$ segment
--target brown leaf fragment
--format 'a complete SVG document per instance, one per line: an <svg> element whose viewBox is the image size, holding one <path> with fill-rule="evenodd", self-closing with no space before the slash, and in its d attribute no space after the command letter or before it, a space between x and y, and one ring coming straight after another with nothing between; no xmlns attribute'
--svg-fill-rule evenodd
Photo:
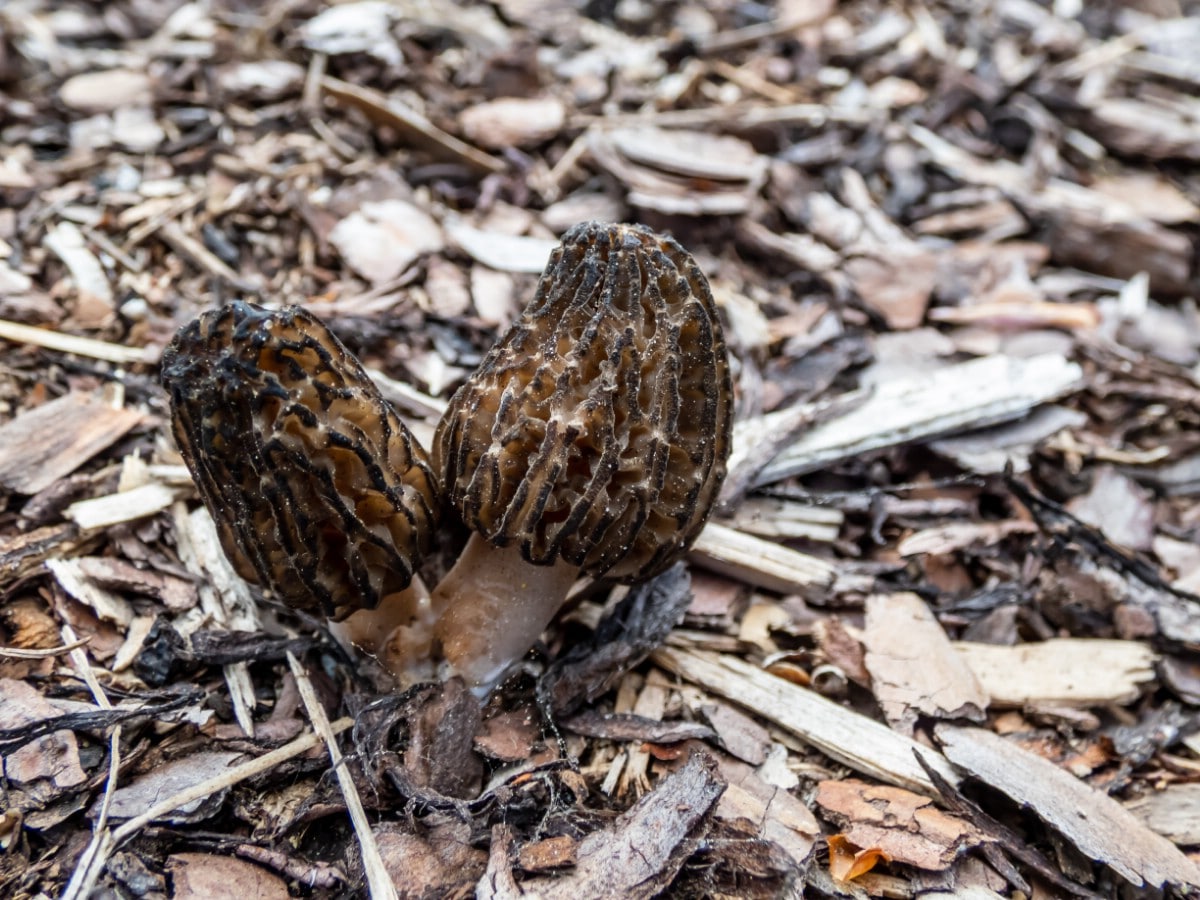
<svg viewBox="0 0 1200 900"><path fill-rule="evenodd" d="M88 460L113 444L143 420L142 414L132 409L117 409L86 394L75 392L22 412L0 428L0 485L18 493L35 494L59 479L68 475Z"/></svg>
<svg viewBox="0 0 1200 900"><path fill-rule="evenodd" d="M953 648L943 629L922 599L912 592L868 597L863 641L866 649L865 665L872 677L872 689L888 720L896 730L909 735L919 715L947 718L963 717L978 721L983 719L989 700L973 673Z"/></svg>
<svg viewBox="0 0 1200 900"><path fill-rule="evenodd" d="M399 900L418 900L429 897L470 896L469 888L484 872L486 854L470 845L470 827L465 823L434 815L432 827L424 835L411 833L395 824L381 825L374 833L384 865L396 888Z"/></svg>
<svg viewBox="0 0 1200 900"><path fill-rule="evenodd" d="M679 869L699 844L714 806L725 789L714 760L703 752L693 752L687 763L665 778L633 807L608 826L585 837L579 844L575 870L561 878L537 878L522 882L520 888L526 895L538 895L545 900L575 900L582 897L637 900L652 897L671 883Z"/></svg>
<svg viewBox="0 0 1200 900"><path fill-rule="evenodd" d="M483 768L482 762L472 750L472 741L480 723L480 703L459 679L453 679L436 689L427 692L418 703L417 710L410 723L409 745L404 754L405 767L416 785L449 797L472 797L478 794Z"/></svg>
<svg viewBox="0 0 1200 900"><path fill-rule="evenodd" d="M948 868L964 849L977 845L985 838L971 823L937 809L929 798L895 787L871 784L855 779L819 782L815 801L841 830L842 837L854 846L878 848L891 860L915 866L922 869L939 871Z"/></svg>
<svg viewBox="0 0 1200 900"><path fill-rule="evenodd" d="M32 785L37 782L45 782L44 790L38 791L39 800L51 801L66 789L86 782L87 776L81 767L75 735L69 730L61 730L41 737L0 758L5 778L22 785ZM22 681L5 678L0 680L0 730L12 730L58 716L60 712L40 695L37 690Z"/></svg>
<svg viewBox="0 0 1200 900"><path fill-rule="evenodd" d="M174 900L207 900L214 897L235 897L239 900L287 900L289 893L283 880L257 865L231 857L199 853L181 853L172 855L167 861L167 870L172 880Z"/></svg>
<svg viewBox="0 0 1200 900"><path fill-rule="evenodd" d="M1200 886L1200 868L1165 838L1149 830L1135 816L1116 801L1048 761L984 729L941 725L935 730L947 758L957 766L1031 810L1062 835L1084 856L1109 867L1133 886Z"/></svg>
<svg viewBox="0 0 1200 900"><path fill-rule="evenodd" d="M847 678L864 687L870 685L870 675L865 666L865 648L860 638L849 631L847 625L840 617L833 616L814 623L813 633L821 654L828 663L838 668Z"/></svg>

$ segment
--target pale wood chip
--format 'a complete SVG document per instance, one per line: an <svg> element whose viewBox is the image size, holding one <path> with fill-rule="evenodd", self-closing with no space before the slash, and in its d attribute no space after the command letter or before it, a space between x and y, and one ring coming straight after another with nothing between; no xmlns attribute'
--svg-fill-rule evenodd
<svg viewBox="0 0 1200 900"><path fill-rule="evenodd" d="M1158 655L1147 645L1133 641L1078 638L1062 638L1010 646L957 642L954 647L996 707L1020 707L1030 704L1049 704L1073 707L1099 706L1131 703L1154 678Z"/></svg>
<svg viewBox="0 0 1200 900"><path fill-rule="evenodd" d="M26 494L35 494L73 472L89 459L110 446L143 421L145 416L135 410L115 407L82 393L72 393L22 412L0 427L0 484L11 490Z"/></svg>
<svg viewBox="0 0 1200 900"><path fill-rule="evenodd" d="M761 717L780 726L839 762L874 778L925 794L934 794L934 786L916 760L914 753L918 753L948 781L957 785L959 777L940 755L893 731L881 723L832 702L806 689L774 676L736 657L697 650L683 650L667 647L656 650L651 659L663 668L749 709Z"/></svg>
<svg viewBox="0 0 1200 900"><path fill-rule="evenodd" d="M1200 886L1200 868L1166 839L1145 827L1139 819L1112 798L1086 784L1062 768L984 729L941 725L935 730L947 758L955 765L1029 809L1069 840L1084 856L1108 866L1135 887Z"/></svg>
<svg viewBox="0 0 1200 900"><path fill-rule="evenodd" d="M940 718L964 718L981 722L989 702L988 695L964 661L955 653L950 641L925 602L916 594L906 592L890 595L875 595L867 599L863 642L866 648L865 665L872 678L872 690L892 728L910 735L919 714Z"/></svg>

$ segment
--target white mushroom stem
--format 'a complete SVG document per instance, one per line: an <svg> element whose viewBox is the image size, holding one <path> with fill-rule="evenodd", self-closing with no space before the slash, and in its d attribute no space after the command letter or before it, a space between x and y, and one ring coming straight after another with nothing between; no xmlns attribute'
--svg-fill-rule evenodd
<svg viewBox="0 0 1200 900"><path fill-rule="evenodd" d="M479 534L472 534L458 561L434 590L431 601L438 618L434 630L450 674L460 675L478 695L486 695L507 670L528 651L556 614L579 575L579 567L561 560L550 566L532 565L523 558L518 546L496 547Z"/></svg>
<svg viewBox="0 0 1200 900"><path fill-rule="evenodd" d="M329 623L329 631L346 648L352 647L376 657L403 685L431 679L435 675L431 656L434 620L429 592L419 577L415 576L407 589L384 596L376 608L358 610L342 621Z"/></svg>

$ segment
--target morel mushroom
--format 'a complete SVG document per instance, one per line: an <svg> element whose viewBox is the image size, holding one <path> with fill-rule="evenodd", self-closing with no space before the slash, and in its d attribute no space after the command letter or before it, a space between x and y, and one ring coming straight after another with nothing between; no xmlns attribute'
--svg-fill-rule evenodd
<svg viewBox="0 0 1200 900"><path fill-rule="evenodd" d="M581 574L626 582L649 578L680 558L700 532L723 482L730 445L731 383L722 330L707 281L690 255L675 241L638 226L587 223L571 228L549 260L531 303L453 398L437 429L433 454L447 500L473 532L460 559L434 592L435 632L450 671L464 677L477 691L487 692L530 647L558 610L572 584Z"/></svg>
<svg viewBox="0 0 1200 900"><path fill-rule="evenodd" d="M413 659L429 657L430 618L427 593L412 585L415 569L434 532L440 490L425 453L368 377L357 360L323 324L300 307L271 311L242 301L202 315L179 331L163 356L162 381L170 395L174 436L205 503L216 522L224 550L241 576L265 585L286 605L331 616L335 633L344 640L382 654L392 671L410 670Z"/></svg>

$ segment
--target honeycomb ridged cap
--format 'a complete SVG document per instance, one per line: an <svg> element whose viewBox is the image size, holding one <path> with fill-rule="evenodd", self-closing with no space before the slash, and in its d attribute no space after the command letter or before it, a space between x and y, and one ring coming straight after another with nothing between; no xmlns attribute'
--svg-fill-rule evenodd
<svg viewBox="0 0 1200 900"><path fill-rule="evenodd" d="M655 575L681 556L700 532L724 479L731 438L732 388L722 328L708 283L691 256L675 241L639 226L590 222L573 227L552 254L531 302L454 397L437 430L433 454L447 500L469 526L498 546L518 545L526 561L545 566L564 558L590 575L630 581Z"/></svg>
<svg viewBox="0 0 1200 900"><path fill-rule="evenodd" d="M223 547L240 574L269 588L286 604L340 619L360 608L374 608L383 597L406 588L433 535L440 501L437 481L426 454L366 374L359 362L318 319L297 306L274 312L242 301L205 313L181 329L163 354L162 381L170 396L173 434L221 537Z"/></svg>

